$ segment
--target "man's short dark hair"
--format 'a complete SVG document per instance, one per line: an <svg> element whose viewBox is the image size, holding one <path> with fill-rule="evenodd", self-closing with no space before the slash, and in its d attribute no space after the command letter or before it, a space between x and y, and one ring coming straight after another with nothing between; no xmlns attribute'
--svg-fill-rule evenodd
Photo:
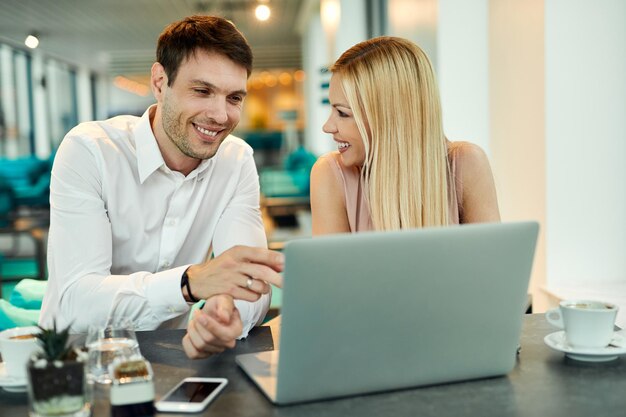
<svg viewBox="0 0 626 417"><path fill-rule="evenodd" d="M182 62L191 57L199 50L218 53L223 55L246 69L248 76L251 74L253 57L251 49L246 39L233 23L220 17L199 15L194 15L168 25L160 35L157 44L156 60L163 66L168 77L168 85L172 85Z"/></svg>

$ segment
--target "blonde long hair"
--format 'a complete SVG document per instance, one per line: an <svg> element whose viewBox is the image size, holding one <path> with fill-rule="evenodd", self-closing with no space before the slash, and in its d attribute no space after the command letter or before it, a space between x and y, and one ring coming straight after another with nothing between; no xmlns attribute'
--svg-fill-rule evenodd
<svg viewBox="0 0 626 417"><path fill-rule="evenodd" d="M440 101L433 69L427 55L415 44L405 39L393 37L378 37L358 44L343 53L330 70L339 77L343 91L352 110L359 130L364 142L365 158L361 173L374 228L378 230L395 230L420 227L445 225L449 224L448 189L454 185L448 183L449 171L446 140L443 132Z"/></svg>

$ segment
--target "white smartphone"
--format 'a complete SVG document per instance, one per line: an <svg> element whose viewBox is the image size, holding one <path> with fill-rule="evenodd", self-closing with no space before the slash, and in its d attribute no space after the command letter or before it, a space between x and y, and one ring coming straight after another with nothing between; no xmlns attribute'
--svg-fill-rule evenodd
<svg viewBox="0 0 626 417"><path fill-rule="evenodd" d="M189 377L184 379L170 391L163 396L163 398L156 402L155 406L158 411L165 412L195 413L204 410L208 405L223 389L227 385L228 380L224 378Z"/></svg>

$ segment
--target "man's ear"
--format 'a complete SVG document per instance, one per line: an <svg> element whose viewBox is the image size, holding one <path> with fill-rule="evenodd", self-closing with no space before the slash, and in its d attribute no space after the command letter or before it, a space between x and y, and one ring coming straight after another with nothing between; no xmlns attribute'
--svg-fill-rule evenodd
<svg viewBox="0 0 626 417"><path fill-rule="evenodd" d="M150 83L153 94L158 101L160 101L164 93L164 89L167 85L168 81L168 78L163 66L159 62L155 62L152 66L151 71L151 79Z"/></svg>

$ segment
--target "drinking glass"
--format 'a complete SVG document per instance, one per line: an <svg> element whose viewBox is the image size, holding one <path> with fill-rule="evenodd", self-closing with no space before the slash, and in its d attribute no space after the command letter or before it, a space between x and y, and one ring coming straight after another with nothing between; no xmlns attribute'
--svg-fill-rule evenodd
<svg viewBox="0 0 626 417"><path fill-rule="evenodd" d="M141 355L131 320L117 320L104 327L96 326L90 326L88 332L86 340L86 347L88 352L87 375L90 381L105 384L111 383L111 377L109 373L109 365L117 358L129 359Z"/></svg>

